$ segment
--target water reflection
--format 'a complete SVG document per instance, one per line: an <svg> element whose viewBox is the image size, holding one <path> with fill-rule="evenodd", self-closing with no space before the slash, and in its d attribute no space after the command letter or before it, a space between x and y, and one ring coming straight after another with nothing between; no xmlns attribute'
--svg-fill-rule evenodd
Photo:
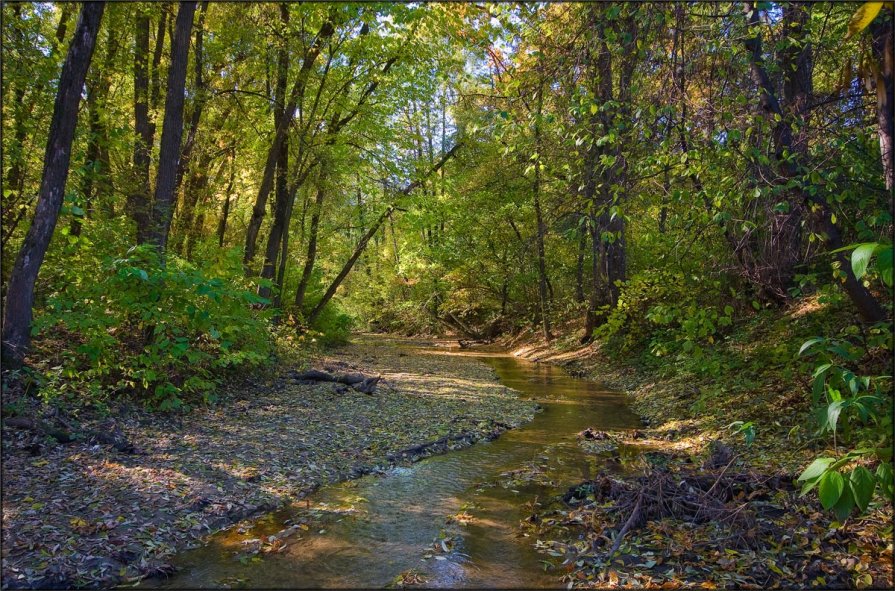
<svg viewBox="0 0 895 591"><path fill-rule="evenodd" d="M576 433L589 426L607 430L639 427L638 417L626 406L624 396L572 376L559 367L529 362L501 353L430 348L408 354L461 354L475 357L493 367L503 384L520 392L523 397L538 401L544 409L533 421L492 441L390 470L385 476L371 476L322 488L307 501L270 515L242 535L232 530L213 537L208 546L178 556L179 574L166 581L147 582L147 586L174 588L244 587L257 588L384 587L403 571L417 568L426 578L428 587L558 587L558 575L544 572L541 557L532 549L533 539L522 537L518 525L530 512L531 500L545 498L610 466L580 450L575 439ZM257 559L236 557L247 536L259 539L283 529L283 522L300 522L309 511L314 514L314 527L285 540L286 550ZM472 517L448 556L423 558L425 551L439 535L447 518L462 511ZM512 470L535 470L537 478L514 480Z"/></svg>

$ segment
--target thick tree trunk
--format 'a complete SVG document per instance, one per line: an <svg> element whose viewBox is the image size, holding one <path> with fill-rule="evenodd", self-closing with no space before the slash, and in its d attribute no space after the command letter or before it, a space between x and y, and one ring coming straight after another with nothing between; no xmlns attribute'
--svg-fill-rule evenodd
<svg viewBox="0 0 895 591"><path fill-rule="evenodd" d="M8 287L4 310L4 321L2 329L2 357L6 367L19 367L29 346L35 283L56 225L63 200L65 186L69 170L72 143L76 126L81 94L94 49L97 35L105 5L101 3L84 3L60 76L44 159L44 169L34 218L15 262Z"/></svg>
<svg viewBox="0 0 895 591"><path fill-rule="evenodd" d="M184 95L190 35L197 3L192 1L180 3L176 20L171 52L171 60L168 72L167 91L159 157L150 241L154 244L162 261L164 258L173 211L174 195L178 162L181 152L181 142L183 130L183 119Z"/></svg>
<svg viewBox="0 0 895 591"><path fill-rule="evenodd" d="M187 169L190 165L193 151L195 147L197 133L208 95L204 79L203 47L204 43L204 23L209 1L205 0L197 11L194 44L194 101L189 123L187 136L183 144L182 150L178 165L178 169L174 192L178 192ZM220 118L226 121L226 115Z"/></svg>
<svg viewBox="0 0 895 591"><path fill-rule="evenodd" d="M24 218L33 199L25 196L26 164L25 155L27 132L26 122L31 117L38 100L42 96L45 85L42 80L35 85L25 83L16 84L13 96L14 129L12 140L8 146L4 146L3 154L5 162L9 166L4 189L13 191L14 198L2 197L2 241L2 248L5 253L5 246L20 222ZM64 40L67 29L67 25L75 5L74 3L61 4L61 13L54 37L51 40L51 54L55 54ZM28 44L20 28L16 27L14 32L17 46L23 48ZM12 8L14 17L21 18L21 9L18 3L13 3ZM11 265L3 264L4 281ZM25 103L26 91L30 91L30 100Z"/></svg>
<svg viewBox="0 0 895 591"><path fill-rule="evenodd" d="M289 194L287 184L288 160L288 137L283 144L277 165L274 213L274 218L267 241L263 267L261 273L261 279L274 280L277 260L283 235L288 232L287 221L287 214L289 210ZM271 288L263 284L259 289L259 296L269 298L271 294Z"/></svg>

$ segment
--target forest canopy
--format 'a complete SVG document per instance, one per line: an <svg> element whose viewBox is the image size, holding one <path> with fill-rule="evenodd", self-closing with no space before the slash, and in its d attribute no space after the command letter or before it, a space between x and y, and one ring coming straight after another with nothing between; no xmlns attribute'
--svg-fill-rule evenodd
<svg viewBox="0 0 895 591"><path fill-rule="evenodd" d="M478 341L535 328L542 339L583 343L716 377L732 369L718 347L737 328L801 307L828 309L812 340L787 343L811 382L804 394L822 414L821 429L836 436L845 421L884 429L867 436L891 454L890 379L873 372L892 352L893 75L891 3L218 3L3 3L2 291L4 367L49 398L100 400L129 396L155 409L176 410L211 401L223 377L268 363L286 350L343 341L352 330L452 335ZM823 459L805 478L810 489L844 464ZM864 493L841 488L828 507L862 505Z"/></svg>

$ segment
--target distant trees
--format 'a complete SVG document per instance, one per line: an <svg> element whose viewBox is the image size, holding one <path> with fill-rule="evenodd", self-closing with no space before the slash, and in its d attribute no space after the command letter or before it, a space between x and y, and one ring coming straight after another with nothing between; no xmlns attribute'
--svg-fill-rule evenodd
<svg viewBox="0 0 895 591"><path fill-rule="evenodd" d="M882 6L861 32L845 40L853 10L844 5L728 3L714 5L598 3L532 5L261 3L109 4L102 25L82 8L77 30L96 21L91 41L73 39L64 62L58 50L74 24L75 5L4 4L4 51L11 51L3 91L3 246L18 262L4 265L4 355L21 361L30 334L52 334L77 305L103 306L80 298L104 271L141 282L146 307L125 315L135 325L158 324L157 307L170 291L208 273L251 301L239 305L304 330L348 323L348 314L389 326L486 334L530 325L548 340L576 318L583 342L604 331L627 330L630 316L653 314L664 322L668 315L653 308L664 284L688 302L703 293L740 311L783 306L799 295L838 283L866 321L888 317L875 272L855 277L845 245L886 241L892 226L892 10ZM216 327L196 331L163 327L141 347L233 345L239 340ZM96 364L98 343L80 343L85 365ZM187 311L183 327L207 320L196 305ZM162 266L134 262L151 250L161 256ZM86 97L82 125L75 126L81 96ZM101 338L104 347L122 337L114 331ZM49 146L43 161L34 146Z"/></svg>

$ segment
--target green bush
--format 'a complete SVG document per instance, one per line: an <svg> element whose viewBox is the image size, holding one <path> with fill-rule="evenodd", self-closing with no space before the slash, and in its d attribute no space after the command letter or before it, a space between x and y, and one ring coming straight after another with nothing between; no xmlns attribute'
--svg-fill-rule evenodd
<svg viewBox="0 0 895 591"><path fill-rule="evenodd" d="M137 392L146 405L164 410L182 408L191 397L210 399L218 377L225 369L258 365L269 359L272 341L266 318L271 313L258 305L265 303L243 277L238 253L228 252L204 271L181 259L170 256L165 266L160 265L154 250L146 245L131 248L123 258L108 257L96 262L97 272L90 277L82 277L77 290L52 292L33 325L37 347L43 347L47 356L60 355L45 372L49 393L72 392L102 397L121 392ZM55 339L65 339L65 346L53 347Z"/></svg>
<svg viewBox="0 0 895 591"><path fill-rule="evenodd" d="M352 317L346 313L334 302L330 301L321 311L311 328L314 333L314 338L318 339L319 343L324 346L332 346L347 343L354 324Z"/></svg>

